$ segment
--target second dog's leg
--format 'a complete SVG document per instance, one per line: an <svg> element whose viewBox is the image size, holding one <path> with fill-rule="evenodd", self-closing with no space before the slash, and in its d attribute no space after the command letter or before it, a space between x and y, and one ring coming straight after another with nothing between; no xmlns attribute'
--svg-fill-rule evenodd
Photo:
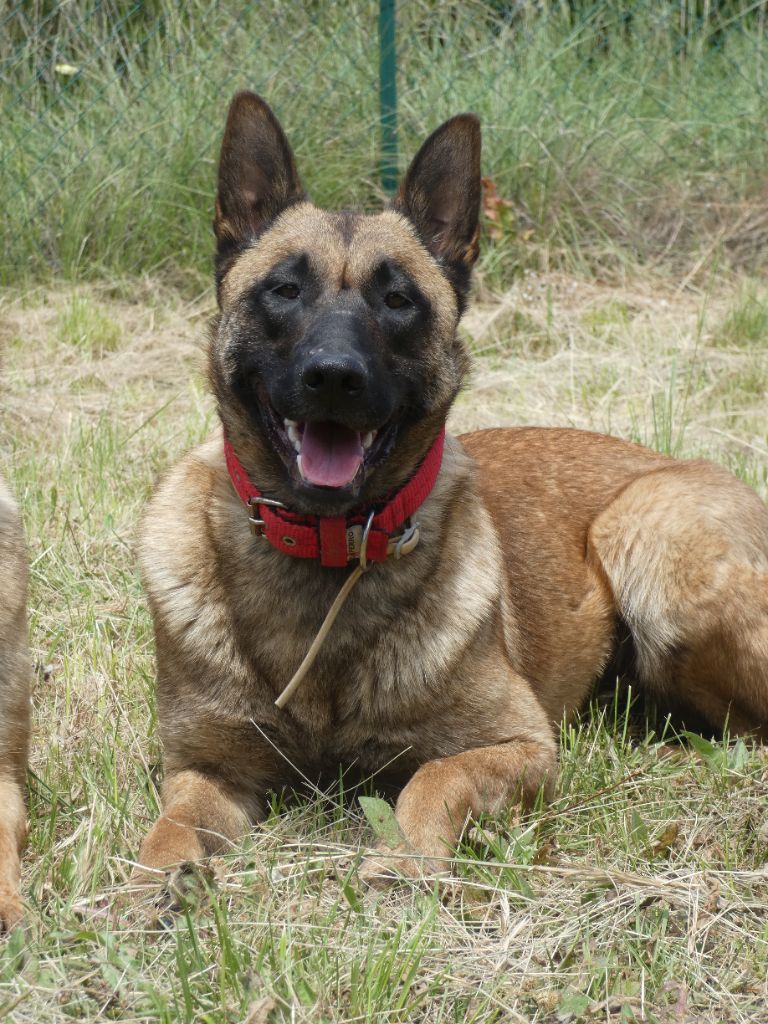
<svg viewBox="0 0 768 1024"><path fill-rule="evenodd" d="M20 853L26 834L26 814L20 787L16 782L0 781L0 934L8 931L21 921L23 911L19 893L20 865Z"/></svg>

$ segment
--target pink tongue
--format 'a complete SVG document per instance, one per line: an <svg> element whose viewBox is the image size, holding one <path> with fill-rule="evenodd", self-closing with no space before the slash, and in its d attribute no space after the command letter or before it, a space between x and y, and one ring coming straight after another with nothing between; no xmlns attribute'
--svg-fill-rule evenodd
<svg viewBox="0 0 768 1024"><path fill-rule="evenodd" d="M351 482L357 473L364 455L359 432L333 423L307 421L304 426L299 458L299 470L304 480L312 484L329 487L341 487Z"/></svg>

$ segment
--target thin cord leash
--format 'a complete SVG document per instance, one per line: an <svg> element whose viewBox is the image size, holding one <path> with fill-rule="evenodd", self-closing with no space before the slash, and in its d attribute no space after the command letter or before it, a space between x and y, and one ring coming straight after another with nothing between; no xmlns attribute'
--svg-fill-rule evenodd
<svg viewBox="0 0 768 1024"><path fill-rule="evenodd" d="M368 539L374 515L371 511L363 533L358 564L347 579L332 604L315 638L295 674L274 702L277 707L282 709L298 688L313 664L338 615L352 590L363 574L371 568L366 556Z"/></svg>

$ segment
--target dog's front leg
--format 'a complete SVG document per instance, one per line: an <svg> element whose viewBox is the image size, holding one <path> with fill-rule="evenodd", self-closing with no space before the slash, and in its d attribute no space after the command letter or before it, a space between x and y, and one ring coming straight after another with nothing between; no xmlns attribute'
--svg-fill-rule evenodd
<svg viewBox="0 0 768 1024"><path fill-rule="evenodd" d="M551 728L547 726L544 734L537 736L526 735L495 745L467 750L459 754L425 763L402 790L394 812L405 842L395 851L386 851L381 846L377 855L366 860L361 869L361 877L372 882L402 874L413 877L445 873L468 820L484 813L494 814L519 801L530 807L542 785L547 791L553 783L557 752Z"/></svg>
<svg viewBox="0 0 768 1024"><path fill-rule="evenodd" d="M224 850L246 834L253 823L263 817L263 807L257 797L214 775L195 770L182 770L171 773L166 777L163 788L163 813L142 843L137 874L146 879L184 863L195 862Z"/></svg>

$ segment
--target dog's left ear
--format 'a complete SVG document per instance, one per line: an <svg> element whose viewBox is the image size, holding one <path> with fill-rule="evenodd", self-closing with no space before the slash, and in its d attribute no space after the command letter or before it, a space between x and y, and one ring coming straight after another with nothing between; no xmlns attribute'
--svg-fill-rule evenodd
<svg viewBox="0 0 768 1024"><path fill-rule="evenodd" d="M455 279L454 284L464 290L468 287L470 271L479 253L479 218L481 194L481 133L479 120L474 114L464 113L451 118L428 137L413 160L393 201L393 208L407 217L413 223L426 247Z"/></svg>

